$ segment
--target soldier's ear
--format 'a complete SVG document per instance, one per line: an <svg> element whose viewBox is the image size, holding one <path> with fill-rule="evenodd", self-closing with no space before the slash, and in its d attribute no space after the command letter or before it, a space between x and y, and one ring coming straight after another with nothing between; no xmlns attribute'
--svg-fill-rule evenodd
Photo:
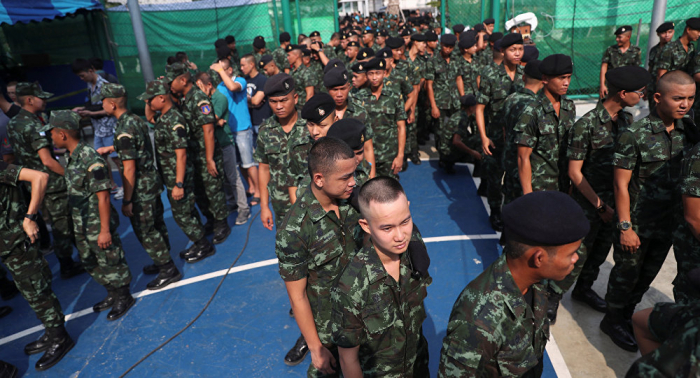
<svg viewBox="0 0 700 378"><path fill-rule="evenodd" d="M323 174L319 172L312 174L312 180L317 187L322 188L323 188L324 180Z"/></svg>
<svg viewBox="0 0 700 378"><path fill-rule="evenodd" d="M368 221L366 219L362 218L358 220L358 222L361 227L366 234L371 235L371 233Z"/></svg>
<svg viewBox="0 0 700 378"><path fill-rule="evenodd" d="M539 269L543 267L546 262L548 258L547 251L540 247L531 247L525 252L525 256L526 255L530 254L529 263L531 267Z"/></svg>

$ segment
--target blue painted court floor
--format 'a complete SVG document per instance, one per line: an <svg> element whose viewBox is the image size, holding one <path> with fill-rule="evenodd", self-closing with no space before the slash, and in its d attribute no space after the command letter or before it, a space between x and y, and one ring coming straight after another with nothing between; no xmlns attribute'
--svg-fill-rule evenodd
<svg viewBox="0 0 700 378"><path fill-rule="evenodd" d="M34 365L41 355L25 356L22 347L40 336L42 331L39 321L21 296L0 304L14 307L14 312L0 320L0 358L17 366L22 377L118 377L140 359L191 321L208 301L227 269L244 246L248 225L235 226L226 242L218 246L216 255L195 264L185 264L177 254L190 243L173 220L167 199L163 195L174 260L183 273L183 281L164 290L155 292L145 291L145 284L154 277L142 275L141 268L151 262L136 239L128 220L122 216L119 230L133 276L131 292L138 293L137 303L124 317L114 322L106 321L106 313L93 313L91 307L105 296L107 292L86 274L67 280L61 280L55 255L46 256L54 273L53 287L68 318L66 327L77 344L58 365L45 372L36 372ZM134 369L128 377L305 377L310 356L300 365L291 368L284 364L283 357L300 334L294 319L288 315L290 306L283 282L278 273L274 250L274 232L263 228L259 218L254 218L248 246L209 307L194 325ZM436 375L440 350L452 306L461 290L499 256L498 236L489 226L488 215L467 166L457 166L457 174L449 176L438 170L436 161L425 161L419 166L412 165L400 178L408 195L414 220L426 241L431 258L430 274L434 278L426 300L427 318L422 328L430 346L431 374ZM557 376L547 355L544 377ZM236 217L235 212L228 218L231 225ZM259 206L254 206L253 215L259 211ZM115 200L115 208L120 209L120 204Z"/></svg>

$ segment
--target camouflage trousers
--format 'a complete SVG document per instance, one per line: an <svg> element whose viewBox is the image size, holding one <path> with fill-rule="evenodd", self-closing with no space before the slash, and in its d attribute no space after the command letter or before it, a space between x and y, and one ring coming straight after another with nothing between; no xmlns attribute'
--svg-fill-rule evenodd
<svg viewBox="0 0 700 378"><path fill-rule="evenodd" d="M503 166L503 161L502 157L504 148L503 142L496 138L497 139L493 139L495 146L492 150L492 155L483 155L482 176L485 176L487 188L487 201L492 213L495 211L500 212L503 200L503 188L502 184L505 172Z"/></svg>
<svg viewBox="0 0 700 378"><path fill-rule="evenodd" d="M406 133L405 156L410 157L412 153L418 154L419 150L418 141L418 128L417 123L415 120L411 123L407 123Z"/></svg>
<svg viewBox="0 0 700 378"><path fill-rule="evenodd" d="M435 137L435 146L438 151L439 155L441 161L445 161L451 150L451 145L452 135L446 135L446 131L447 123L452 115L456 112L456 110L450 109L440 109L440 117L433 120L436 124Z"/></svg>
<svg viewBox="0 0 700 378"><path fill-rule="evenodd" d="M0 252L0 257L11 273L17 288L45 327L58 327L64 325L64 315L59 302L51 287L52 273L37 244L31 244L26 238L24 243L20 243L10 250Z"/></svg>
<svg viewBox="0 0 700 378"><path fill-rule="evenodd" d="M700 303L700 290L688 279L688 274L691 270L700 266L700 255L697 251L680 244L674 246L674 253L677 264L677 274L673 282L673 292L676 303L689 304L696 303ZM679 232L680 230L675 231Z"/></svg>
<svg viewBox="0 0 700 378"><path fill-rule="evenodd" d="M163 216L164 212L164 208L160 196L156 196L153 200L134 202L132 206L133 215L130 219L135 235L148 254L156 265L163 265L171 261L170 253L170 246L168 232Z"/></svg>
<svg viewBox="0 0 700 378"><path fill-rule="evenodd" d="M382 177L382 176L394 178L398 180L399 179L399 175L398 174L394 174L391 168L393 161L385 162L381 162L377 161L376 163L375 161L376 169L376 177Z"/></svg>
<svg viewBox="0 0 700 378"><path fill-rule="evenodd" d="M600 267L605 261L613 243L614 230L616 229L615 220L608 223L603 222L596 210L580 193L576 192L574 197L584 210L590 224L590 231L584 239L578 250L579 259L574 266L573 270L564 280L558 281L550 281L549 287L558 294L563 294L567 292L576 281L582 287L590 287L598 277ZM600 198L607 204L614 204L613 193L607 195L599 194Z"/></svg>
<svg viewBox="0 0 700 378"><path fill-rule="evenodd" d="M291 207L292 206L289 198L287 193L287 198L281 198L271 197L271 205L274 213L275 219L275 226L280 227L284 218Z"/></svg>
<svg viewBox="0 0 700 378"><path fill-rule="evenodd" d="M63 260L72 259L73 249L73 227L68 204L68 195L66 191L51 193L46 193L43 204L43 208L48 214L51 221L54 251L59 260Z"/></svg>
<svg viewBox="0 0 700 378"><path fill-rule="evenodd" d="M218 173L218 177L213 177L208 173L204 152L193 154L194 178L194 190L196 203L199 209L207 220L223 220L228 217L229 211L226 202L225 192L223 188L224 182L223 160L220 148L217 147L214 155L214 159Z"/></svg>
<svg viewBox="0 0 700 378"><path fill-rule="evenodd" d="M653 239L640 236L641 246L635 254L623 251L619 239L621 231L615 230L613 237L613 256L615 263L609 278L607 293L605 298L609 309L622 310L629 312L633 311L635 306L640 302L643 296L658 273L664 262L672 245L672 240L670 235L666 238Z"/></svg>
<svg viewBox="0 0 700 378"><path fill-rule="evenodd" d="M102 286L110 285L116 288L128 285L131 281L131 274L125 259L125 255L117 229L119 222L119 216L115 209L111 206L110 223L110 229L112 244L106 249L102 249L97 242L100 231L100 221L98 213L82 206L72 208L75 239L81 260L87 272Z"/></svg>
<svg viewBox="0 0 700 378"><path fill-rule="evenodd" d="M504 169L504 178L502 186L503 198L503 205L507 204L522 196L523 194L519 179L519 175L517 167L517 162L515 162L516 166L510 169ZM504 162L504 167L506 167L505 160Z"/></svg>
<svg viewBox="0 0 700 378"><path fill-rule="evenodd" d="M185 187L185 196L180 200L174 200L172 196L172 190L169 188L167 192L174 220L190 241L195 242L200 240L206 235L201 221L195 207L195 199L192 193L194 189Z"/></svg>

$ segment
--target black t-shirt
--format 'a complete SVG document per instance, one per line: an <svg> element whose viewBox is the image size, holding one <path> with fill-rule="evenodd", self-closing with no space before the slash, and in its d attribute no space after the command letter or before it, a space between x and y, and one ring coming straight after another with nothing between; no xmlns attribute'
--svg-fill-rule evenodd
<svg viewBox="0 0 700 378"><path fill-rule="evenodd" d="M266 119L272 116L272 111L265 97L261 106L256 108L250 107L251 121L254 126L260 125ZM247 85L247 92L249 96L253 97L257 92L262 91L268 78L259 72L254 78L247 76L245 78Z"/></svg>

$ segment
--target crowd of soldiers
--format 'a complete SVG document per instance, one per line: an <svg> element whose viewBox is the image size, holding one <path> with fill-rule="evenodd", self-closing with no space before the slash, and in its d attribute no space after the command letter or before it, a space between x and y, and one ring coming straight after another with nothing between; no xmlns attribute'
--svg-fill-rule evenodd
<svg viewBox="0 0 700 378"><path fill-rule="evenodd" d="M215 41L217 58L207 70L198 70L183 51L168 59L164 76L149 83L138 99L145 102L145 121L128 110L126 90L120 84L104 83L98 96L104 113L117 119L113 143L96 150L81 140L81 111L59 110L43 115L48 94L37 83L16 84L17 105L0 101L0 107L11 120L7 131L17 160L0 162L1 256L19 290L45 326L45 334L25 347L26 354L46 352L35 366L42 371L58 363L75 344L65 329L62 309L51 289L51 272L38 247L40 207L50 221L63 279L87 271L108 293L92 310L109 311L108 320L118 320L135 302L130 290L131 275L117 231L120 216L110 202L111 170L104 157L115 153L124 188L121 211L130 220L138 240L155 264L143 267L145 274L158 274L146 287L156 291L182 278L172 259L161 194L165 186L175 221L192 243L179 257L191 263L210 257L231 232L228 220L223 145L227 125L213 95L218 85L243 90L237 76L266 78L263 86L247 92L249 108L271 110L255 127L255 172L262 225L271 230L276 227L276 252L294 317L302 333L283 361L297 366L311 352L308 376L347 376L428 377L428 344L423 334L430 259L399 180L400 172L420 163L419 146L434 140L441 170L455 175L455 163L473 163L483 183L478 192L489 200L491 227L502 234L503 255L465 288L455 302L442 346L438 376L541 376L544 350L562 295L573 286L572 298L606 314L599 326L621 349L644 354L631 368L627 376L687 376L696 370L700 289L700 133L694 123L695 80L700 81L700 58L693 45L700 35L700 18L687 19L681 37L673 41L674 24L666 21L656 31L662 41L651 51L648 69L641 68L641 50L629 42L633 27L623 26L614 31L616 43L603 53L599 102L577 121L574 102L566 96L574 68L571 57L556 53L539 60L539 50L517 32L495 33L493 18L471 27L454 24L448 34L432 16L415 12L405 20L394 15L346 17L325 45L319 32L299 36L294 45L288 32L279 35L279 46L269 54L263 36L253 39L253 53L239 57L234 36ZM678 268L673 303L659 303L653 308L634 313L673 245ZM615 263L604 300L591 288L611 248ZM635 121L627 109L647 98L651 114ZM65 168L54 157L54 148L68 150ZM95 75L94 67L73 65L77 75ZM75 244L81 262L72 259ZM153 125L153 145L148 123Z"/></svg>

